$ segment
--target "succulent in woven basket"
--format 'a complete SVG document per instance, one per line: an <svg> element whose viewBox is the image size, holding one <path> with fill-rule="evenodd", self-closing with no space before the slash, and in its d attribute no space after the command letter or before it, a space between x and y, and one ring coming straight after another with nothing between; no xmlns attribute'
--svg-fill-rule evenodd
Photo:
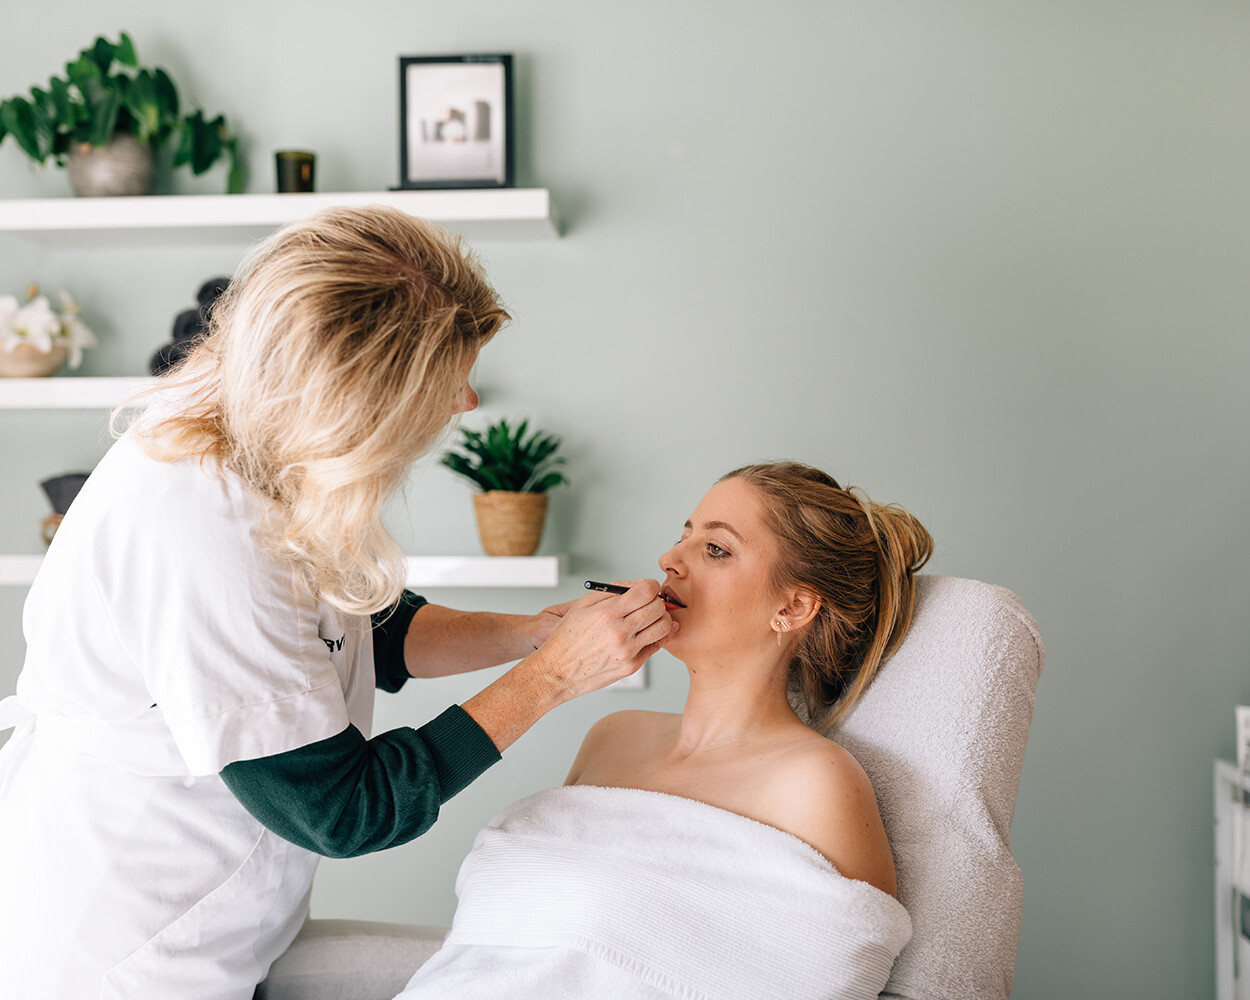
<svg viewBox="0 0 1250 1000"><path fill-rule="evenodd" d="M546 431L536 430L529 432L528 420L522 420L514 429L506 419L500 419L482 432L461 428L463 451L449 451L442 456L441 464L474 483L484 492L497 491L529 493L544 493L569 480L558 467L564 465L564 458L555 454L562 443L560 438Z"/></svg>
<svg viewBox="0 0 1250 1000"><path fill-rule="evenodd" d="M560 468L565 460L556 454L561 442L554 434L540 430L529 431L528 420L522 420L515 428L504 418L480 432L462 428L462 451L448 451L441 459L442 464L474 483L481 490L473 499L478 531L484 551L491 556L529 556L536 552L541 542L548 501L547 491L568 480Z"/></svg>

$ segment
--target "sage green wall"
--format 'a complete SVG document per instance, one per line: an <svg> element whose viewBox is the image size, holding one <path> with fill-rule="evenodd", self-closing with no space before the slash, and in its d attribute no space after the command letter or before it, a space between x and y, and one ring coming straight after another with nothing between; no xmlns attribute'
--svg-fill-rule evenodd
<svg viewBox="0 0 1250 1000"><path fill-rule="evenodd" d="M557 591L431 592L466 607L527 610L574 594L584 575L647 575L711 479L737 463L769 457L800 457L917 512L937 537L934 572L980 578L1013 588L1037 617L1049 648L1012 836L1027 890L1015 997L1177 998L1213 996L1211 759L1233 754L1233 704L1250 702L1246 375L1250 365L1245 271L1250 260L1250 7L1194 2L917 3L778 0L768 4L466 0L456 3L223 0L211 5L70 1L8 10L0 94L40 82L96 34L130 30L144 58L171 68L187 94L239 125L254 167L250 190L272 191L271 151L289 145L317 149L321 190L380 190L397 181L397 56L505 50L518 55L518 183L549 187L567 223L561 241L479 246L517 321L483 356L480 377L488 415L523 414L566 436L575 486L558 494L544 551L570 553L570 575ZM431 835L386 855L324 865L314 899L315 914L441 924L451 916L455 870L476 829L505 801L559 782L588 723L618 707L681 708L682 667L661 654L644 693L603 692L548 716L492 772L450 804ZM83 373L137 373L203 278L232 268L242 248L52 252L0 238L0 286L17 293L30 280L72 289L103 338ZM38 551L39 478L92 463L103 447L97 414L0 413L3 479L0 551ZM476 551L467 491L436 466L417 472L395 530L416 553ZM382 726L422 721L481 682L458 680L417 686L379 709ZM0 196L63 195L63 174L31 171L10 141L0 148ZM11 690L21 659L19 587L0 592L0 694ZM221 173L178 190L221 189Z"/></svg>

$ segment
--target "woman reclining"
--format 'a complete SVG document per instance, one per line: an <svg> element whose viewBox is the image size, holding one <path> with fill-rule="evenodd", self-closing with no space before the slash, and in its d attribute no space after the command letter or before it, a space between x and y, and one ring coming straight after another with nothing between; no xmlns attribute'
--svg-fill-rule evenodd
<svg viewBox="0 0 1250 1000"><path fill-rule="evenodd" d="M876 998L912 928L897 899L891 854L868 777L848 752L800 720L789 700L800 695L810 717L832 723L852 706L908 629L913 606L913 576L931 554L932 540L925 528L901 507L878 505L810 466L790 462L743 467L723 477L702 499L673 548L660 557L664 597L681 627L664 646L689 669L690 689L682 714L630 711L609 715L590 729L563 788L539 793L508 808L481 832L457 879L459 906L447 942L414 976L401 999L559 997Z"/></svg>

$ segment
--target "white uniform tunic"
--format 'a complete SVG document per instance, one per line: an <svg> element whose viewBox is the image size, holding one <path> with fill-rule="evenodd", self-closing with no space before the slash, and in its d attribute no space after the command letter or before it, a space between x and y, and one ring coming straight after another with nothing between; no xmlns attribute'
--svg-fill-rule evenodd
<svg viewBox="0 0 1250 1000"><path fill-rule="evenodd" d="M90 477L65 518L30 591L23 615L27 655L15 698L0 703L0 727L18 724L0 754L0 995L28 1000L40 998L248 998L304 920L317 856L274 835L245 811L217 775L226 764L288 751L340 733L351 723L370 736L374 682L369 618L342 616L315 601L293 569L267 556L256 536L261 508L233 477L221 478L194 460L166 464L149 459L128 437L116 443Z"/></svg>

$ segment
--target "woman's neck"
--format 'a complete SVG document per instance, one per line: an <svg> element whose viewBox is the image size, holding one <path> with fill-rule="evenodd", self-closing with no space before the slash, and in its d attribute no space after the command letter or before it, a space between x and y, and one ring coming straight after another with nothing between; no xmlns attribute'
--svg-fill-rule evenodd
<svg viewBox="0 0 1250 1000"><path fill-rule="evenodd" d="M673 752L678 757L687 757L704 752L757 741L761 736L798 721L787 699L787 657L758 654L715 663L687 664L690 677L690 687L682 715L679 734Z"/></svg>

